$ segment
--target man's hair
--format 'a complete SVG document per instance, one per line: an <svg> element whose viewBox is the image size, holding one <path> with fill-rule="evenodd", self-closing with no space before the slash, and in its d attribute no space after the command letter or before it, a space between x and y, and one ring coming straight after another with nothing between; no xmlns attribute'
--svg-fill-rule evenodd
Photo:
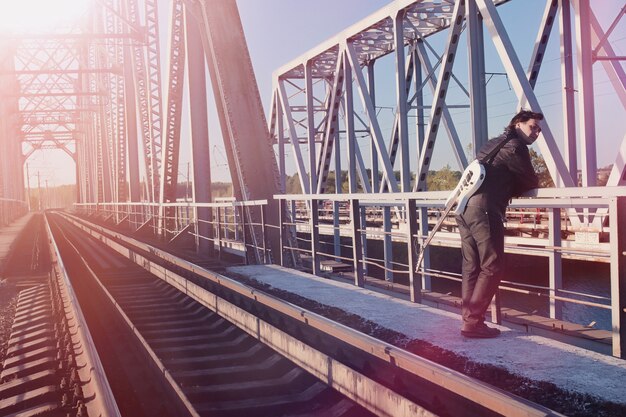
<svg viewBox="0 0 626 417"><path fill-rule="evenodd" d="M543 120L544 116L542 113L534 112L527 110L522 110L514 116L507 127L509 129L514 129L517 123L523 123L531 119L538 120Z"/></svg>

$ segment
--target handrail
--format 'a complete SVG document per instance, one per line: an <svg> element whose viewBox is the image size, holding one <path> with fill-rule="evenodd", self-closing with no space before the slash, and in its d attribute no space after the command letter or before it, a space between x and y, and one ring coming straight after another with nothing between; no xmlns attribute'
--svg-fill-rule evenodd
<svg viewBox="0 0 626 417"><path fill-rule="evenodd" d="M10 199L4 198L0 198L0 202L7 202L20 203L25 205L28 203L24 200Z"/></svg>
<svg viewBox="0 0 626 417"><path fill-rule="evenodd" d="M313 200L344 201L352 199L357 199L361 201L369 201L390 202L396 200L402 201L411 200L415 200L418 204L423 205L428 202L439 202L439 200L445 200L449 195L450 191L426 191L422 192L384 193L357 193L335 194L277 194L272 197L278 200ZM601 187L589 187L546 188L534 189L520 196L525 198L513 198L513 205L521 203L523 201L528 201L527 197L532 197L535 199L542 199L542 204L548 199L606 198L621 197L626 195L626 186L621 186L609 187L603 186Z"/></svg>
<svg viewBox="0 0 626 417"><path fill-rule="evenodd" d="M101 206L111 206L115 207L124 206L136 206L159 207L186 207L209 208L238 207L243 207L264 205L268 204L268 200L248 200L246 201L234 201L214 203L196 203L190 202L168 203L159 204L161 203L141 202L117 202L81 203L75 203L74 206L82 207Z"/></svg>

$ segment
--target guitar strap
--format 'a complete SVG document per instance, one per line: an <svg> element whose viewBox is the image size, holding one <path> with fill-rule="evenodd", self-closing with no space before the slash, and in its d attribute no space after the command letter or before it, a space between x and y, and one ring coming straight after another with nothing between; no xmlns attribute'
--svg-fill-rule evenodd
<svg viewBox="0 0 626 417"><path fill-rule="evenodd" d="M497 154L502 147L509 141L513 138L513 135L509 133L501 142L484 157L478 160L482 164L488 165L491 165Z"/></svg>

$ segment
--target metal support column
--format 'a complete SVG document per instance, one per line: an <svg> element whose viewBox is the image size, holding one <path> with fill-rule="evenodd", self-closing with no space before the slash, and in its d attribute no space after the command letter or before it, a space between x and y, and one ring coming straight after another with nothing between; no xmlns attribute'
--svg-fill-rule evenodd
<svg viewBox="0 0 626 417"><path fill-rule="evenodd" d="M418 236L417 210L415 200L410 199L406 203L406 213L408 237L407 242L407 255L409 279L409 283L410 297L411 301L417 303L421 302L421 292L422 286L417 269L417 261L419 256L416 242L419 241Z"/></svg>
<svg viewBox="0 0 626 417"><path fill-rule="evenodd" d="M307 123L307 138L309 154L309 188L312 193L317 189L317 174L315 137L316 131L314 107L313 98L314 99L312 69L311 63L310 61L305 64L305 79L306 101L306 107L307 115L306 119Z"/></svg>
<svg viewBox="0 0 626 417"><path fill-rule="evenodd" d="M483 22L476 5L475 0L468 0L466 20L467 24L468 62L469 66L470 100L471 125L472 135L472 150L473 154L470 158L471 160L486 141L488 141L487 105L484 52Z"/></svg>
<svg viewBox="0 0 626 417"><path fill-rule="evenodd" d="M348 192L352 194L357 192L357 181L356 168L357 164L356 151L356 141L354 129L354 116L353 99L352 76L352 64L346 63L344 66L345 91L344 95L345 101L345 127L347 146L348 172L348 180L349 188ZM356 67L354 71L360 71L360 68Z"/></svg>
<svg viewBox="0 0 626 417"><path fill-rule="evenodd" d="M411 189L411 177L408 136L408 119L407 114L408 110L407 101L407 86L405 64L405 55L403 25L405 15L404 11L399 11L394 18L394 29L396 73L396 106L398 114L398 123L397 125L401 159L401 190L408 193Z"/></svg>
<svg viewBox="0 0 626 417"><path fill-rule="evenodd" d="M422 85L423 81L421 61L416 47L412 51L414 64L413 69L414 72L413 77L415 89L416 123L417 149L421 150L424 142L425 136L424 100L423 89ZM424 42L419 40L416 42Z"/></svg>
<svg viewBox="0 0 626 417"><path fill-rule="evenodd" d="M319 254L321 253L320 248L319 218L319 201L316 199L311 199L310 202L310 219L309 223L311 231L310 235L311 237L311 253L312 273L319 276L321 271L320 266L321 259Z"/></svg>
<svg viewBox="0 0 626 417"><path fill-rule="evenodd" d="M341 256L341 250L340 211L341 205L339 201L333 201L333 236L334 254L337 256ZM335 182L335 191L337 194L342 193L342 178L341 147L338 139L333 141L334 150ZM334 125L332 129L334 133L333 134L338 136L338 119L335 117ZM336 259L336 261L340 261L340 259Z"/></svg>
<svg viewBox="0 0 626 417"><path fill-rule="evenodd" d="M575 98L573 60L572 36L571 19L571 13L570 0L559 0L560 4L559 22L560 26L561 64L561 75L563 86L562 96L563 108L563 136L565 141L564 154L564 158L572 180L576 183L578 165L577 160L576 141Z"/></svg>
<svg viewBox="0 0 626 417"><path fill-rule="evenodd" d="M268 223L278 225L278 206L273 197L279 190L279 174L275 156L270 140L266 120L240 18L235 0L226 0L216 1L201 0L185 3L185 7L190 7L190 12L198 19L202 40L210 74L221 129L230 169L235 197L247 200L268 199ZM278 240L270 240L273 254L280 250ZM258 223L260 215L250 212L249 223ZM258 248L259 236L251 234L254 243ZM288 113L287 103L283 102L284 111ZM258 261L258 254L254 247L254 256Z"/></svg>
<svg viewBox="0 0 626 417"><path fill-rule="evenodd" d="M383 206L383 224L384 236L383 240L384 250L384 264L385 270L384 272L385 280L389 282L394 282L393 272L391 270L393 267L393 245L391 233L392 228L391 215L391 207L387 206Z"/></svg>
<svg viewBox="0 0 626 417"><path fill-rule="evenodd" d="M354 280L354 284L360 287L364 287L364 276L362 260L362 246L360 234L361 226L360 222L361 218L360 213L360 207L359 200L354 199L350 201L350 217L352 229L353 256Z"/></svg>
<svg viewBox="0 0 626 417"><path fill-rule="evenodd" d="M423 288L429 291L432 289L431 282L431 276L425 272L430 269L430 255L431 251L430 247L425 247L422 259L422 268L424 272L422 275L421 284ZM420 250L422 250L422 243L424 239L428 237L429 233L428 215L428 211L427 207L422 207L418 210L420 210L419 220L420 242Z"/></svg>
<svg viewBox="0 0 626 417"><path fill-rule="evenodd" d="M609 208L610 222L610 239L611 243L610 247L611 263L610 269L611 283L611 293L613 345L613 355L626 360L626 197L619 197L611 199Z"/></svg>
<svg viewBox="0 0 626 417"><path fill-rule="evenodd" d="M191 17L189 11L185 8L186 40L186 53L189 84L189 104L191 121L190 125L192 146L193 184L193 202L198 203L211 203L211 180L210 157L208 129L208 117L204 53L201 52L203 47L196 21ZM197 248L199 252L204 253L212 250L211 212L209 208L197 208L195 217L198 224L199 239Z"/></svg>
<svg viewBox="0 0 626 417"><path fill-rule="evenodd" d="M373 143L373 138L370 133L370 146L371 174L371 178L372 190L378 190L380 186L380 181L378 163L378 154L375 146ZM372 104L375 108L376 104L375 83L375 72L374 67L375 61L372 61L367 64L367 78L368 90L369 94ZM371 133L371 127L370 130Z"/></svg>
<svg viewBox="0 0 626 417"><path fill-rule="evenodd" d="M124 59L125 95L126 124L128 143L128 158L129 188L130 202L137 202L141 201L141 188L139 176L139 162L137 116L135 101L136 94L135 83L131 61L132 54L130 44L124 47Z"/></svg>
<svg viewBox="0 0 626 417"><path fill-rule="evenodd" d="M276 98L276 115L278 150L278 166L280 179L279 182L279 191L284 194L286 191L286 179L287 175L286 170L285 145L286 141L283 128L283 117L284 117L282 104L280 99Z"/></svg>
<svg viewBox="0 0 626 417"><path fill-rule="evenodd" d="M587 187L596 185L597 166L596 149L595 118L594 92L593 81L591 34L590 16L591 10L590 1L572 0L576 3L575 12L576 38L576 51L578 66L578 80L577 87L579 100L578 105L579 111L578 115L580 139L582 180L582 186Z"/></svg>
<svg viewBox="0 0 626 417"><path fill-rule="evenodd" d="M549 284L551 296L555 296L559 290L563 288L562 275L562 252L558 249L561 245L561 223L560 208L554 208L549 211L549 218L548 222L549 232L549 246L556 249L552 249L549 256ZM563 302L552 298L549 300L550 310L550 317L558 320L562 320L562 314Z"/></svg>

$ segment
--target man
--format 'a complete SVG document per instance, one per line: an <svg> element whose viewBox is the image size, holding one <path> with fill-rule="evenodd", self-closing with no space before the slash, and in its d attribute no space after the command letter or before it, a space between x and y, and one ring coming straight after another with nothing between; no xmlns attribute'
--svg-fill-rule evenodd
<svg viewBox="0 0 626 417"><path fill-rule="evenodd" d="M544 118L542 114L523 110L514 116L502 135L486 143L478 152L477 159L484 164L486 171L485 179L475 194L471 196L463 213L456 218L461 238L462 264L462 311L463 325L461 331L463 336L473 338L489 338L496 337L501 333L498 329L487 326L484 322L484 315L500 283L504 251L504 231L503 220L508 203L511 198L538 186L538 179L532 165L528 148L537 138L541 130L539 123Z"/></svg>

